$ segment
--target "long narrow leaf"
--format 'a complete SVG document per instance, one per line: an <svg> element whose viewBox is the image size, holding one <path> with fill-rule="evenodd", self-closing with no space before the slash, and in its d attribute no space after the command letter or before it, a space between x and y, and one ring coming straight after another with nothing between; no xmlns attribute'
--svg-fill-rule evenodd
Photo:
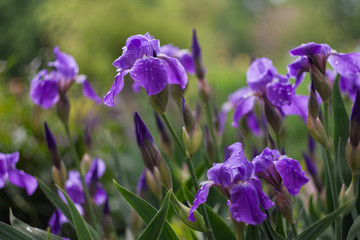
<svg viewBox="0 0 360 240"><path fill-rule="evenodd" d="M271 224L270 224L268 220L265 220L263 223L265 229L271 237L272 239L277 240L285 240L285 238L275 231Z"/></svg>
<svg viewBox="0 0 360 240"><path fill-rule="evenodd" d="M325 217L321 219L314 223L303 231L302 233L298 235L297 240L309 240L316 239L328 226L332 224L341 213L352 205L356 199L354 198L354 199L350 200L340 207L335 211L329 214Z"/></svg>
<svg viewBox="0 0 360 240"><path fill-rule="evenodd" d="M172 192L170 189L166 195L163 201L162 205L160 209L154 217L146 227L139 237L138 240L145 240L152 239L156 240L159 239L161 233L165 222L166 221L166 217L169 207L169 202Z"/></svg>
<svg viewBox="0 0 360 240"><path fill-rule="evenodd" d="M0 239L5 240L33 240L33 238L32 238L20 231L7 224L0 222Z"/></svg>
<svg viewBox="0 0 360 240"><path fill-rule="evenodd" d="M49 233L48 232L41 229L39 229L35 227L33 227L23 222L15 217L10 208L10 222L12 226L13 227L18 230L31 237L36 240L43 240L48 238L48 234L51 238L49 239L56 240L62 240L62 238L56 235Z"/></svg>
<svg viewBox="0 0 360 240"><path fill-rule="evenodd" d="M52 204L61 211L68 220L71 225L74 226L74 223L69 209L65 202L45 184L41 179L37 178L37 179L39 186L43 192ZM96 239L100 239L99 235L94 229L92 226L88 225L88 229L89 228L93 238Z"/></svg>
<svg viewBox="0 0 360 240"><path fill-rule="evenodd" d="M352 240L356 238L359 233L360 235L360 216L358 216L355 220L350 229L347 236L347 240Z"/></svg>
<svg viewBox="0 0 360 240"><path fill-rule="evenodd" d="M157 211L153 206L130 191L126 189L121 186L114 180L114 184L116 188L119 192L124 198L133 208L144 222L147 226L149 224L152 218L156 215ZM167 221L166 220L163 230L161 234L160 239L167 240L179 240L179 238L173 229Z"/></svg>
<svg viewBox="0 0 360 240"><path fill-rule="evenodd" d="M60 190L64 195L68 204L69 209L71 213L72 218L74 223L77 235L79 240L91 240L93 239L87 226L83 218L78 211L75 205L68 195L63 189L59 188Z"/></svg>

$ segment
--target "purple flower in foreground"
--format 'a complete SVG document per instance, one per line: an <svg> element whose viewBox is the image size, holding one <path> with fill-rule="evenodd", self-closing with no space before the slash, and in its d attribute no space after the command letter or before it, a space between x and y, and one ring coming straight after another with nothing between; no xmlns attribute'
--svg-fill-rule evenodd
<svg viewBox="0 0 360 240"><path fill-rule="evenodd" d="M166 55L170 57L177 58L180 62L186 71L187 72L191 74L195 74L195 68L192 54L186 49L180 49L177 47L172 45L172 44L169 44L161 46L160 51L161 53Z"/></svg>
<svg viewBox="0 0 360 240"><path fill-rule="evenodd" d="M48 66L56 68L54 70L48 71L44 69L37 74L31 83L30 90L30 96L32 101L43 108L48 109L58 102L61 97L66 94L66 93L73 83L83 84L83 92L84 96L88 98L93 100L99 104L101 103L101 99L97 95L84 75L78 75L79 70L77 64L75 60L72 56L60 51L59 47L55 47L53 51L56 56L56 61L48 63Z"/></svg>
<svg viewBox="0 0 360 240"><path fill-rule="evenodd" d="M281 155L278 150L272 150L266 147L263 152L259 155L254 158L252 162L255 166L255 175L267 181L277 189L282 192L282 184L286 187L289 193L296 196L299 192L301 187L306 184L310 180L306 176L306 172L301 169L300 163L296 160L290 158L285 155Z"/></svg>
<svg viewBox="0 0 360 240"><path fill-rule="evenodd" d="M115 77L114 83L105 97L103 101L106 106L114 106L114 98L122 89L124 85L124 76L130 73L131 78L139 85L146 89L148 95L155 95L163 91L168 84L179 84L183 90L186 86L188 79L184 68L180 62L175 58L160 53L160 41L151 37L149 33L143 35L138 34L130 37L127 40L121 56L112 63L117 69L118 74Z"/></svg>
<svg viewBox="0 0 360 240"><path fill-rule="evenodd" d="M304 77L304 73L307 72L313 71L315 77L321 75L326 78L334 79L334 74L329 75L329 73L326 68L326 62L328 62L336 72L341 76L340 81L340 89L349 94L352 99L355 97L356 89L360 88L360 52L343 54L345 53L338 53L326 44L319 44L312 42L303 44L289 51L291 56L298 56L298 59L288 65L289 76L296 78L296 86L300 84ZM317 89L322 96L321 89L318 90L319 86Z"/></svg>
<svg viewBox="0 0 360 240"><path fill-rule="evenodd" d="M231 216L237 221L255 225L259 224L266 219L266 215L260 210L260 206L264 209L268 209L274 205L262 190L260 180L254 175L255 171L255 167L253 163L249 162L245 157L243 152L241 143L235 143L229 147L230 157L223 163L216 163L208 170L207 174L209 181L205 181L196 195L195 199L189 213L189 220L194 221L193 212L197 209L199 205L205 203L209 192L210 187L215 186L223 192L229 200L230 210Z"/></svg>
<svg viewBox="0 0 360 240"><path fill-rule="evenodd" d="M5 185L6 179L7 179L13 184L19 187L26 189L28 195L32 195L34 193L38 186L36 178L30 175L25 173L24 171L16 169L16 163L18 162L19 158L19 152L13 152L15 153L3 154L5 153L0 153L0 189L4 187Z"/></svg>
<svg viewBox="0 0 360 240"><path fill-rule="evenodd" d="M289 115L293 114L303 116L303 114L307 112L306 105L301 97L302 96L295 96L295 87L289 82L288 78L277 73L276 68L272 65L272 61L266 58L259 58L254 61L247 70L247 80L248 86L240 89L228 96L229 101L227 104L235 108L232 126L234 127L238 127L238 121L246 114L250 112L253 108L257 99L270 102L275 107L279 108L284 114ZM288 110L290 105L293 111ZM225 108L230 109L227 105ZM296 98L296 102L292 100ZM284 107L285 111L281 108Z"/></svg>

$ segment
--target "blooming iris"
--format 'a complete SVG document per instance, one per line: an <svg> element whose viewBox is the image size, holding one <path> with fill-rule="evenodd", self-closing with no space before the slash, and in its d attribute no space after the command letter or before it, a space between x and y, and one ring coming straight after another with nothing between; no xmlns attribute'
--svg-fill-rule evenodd
<svg viewBox="0 0 360 240"><path fill-rule="evenodd" d="M316 70L311 66L315 66L318 71L325 77L327 75L326 68L326 62L328 62L337 73L341 76L339 85L341 90L348 93L353 100L356 94L356 89L359 89L360 85L360 52L348 53L349 54L338 53L326 44L319 44L312 42L303 44L289 51L290 55L299 57L294 62L288 65L289 76L296 78L296 86L300 84L304 77L304 73Z"/></svg>
<svg viewBox="0 0 360 240"><path fill-rule="evenodd" d="M93 199L95 204L98 205L104 204L107 200L108 197L106 192L99 181L105 172L106 167L104 162L100 158L95 158L92 162L89 170L84 177L85 178L85 182L90 191L90 195ZM65 189L69 196L71 198L81 215L83 215L83 209L81 205L85 203L85 197L80 175L79 171L75 171L71 170L73 171L69 171L68 178L65 184ZM53 233L58 234L61 229L61 225L67 221L66 217L62 214L60 210L56 209L49 221L49 224ZM66 200L62 193L58 191L59 196L61 197L64 202L66 202Z"/></svg>
<svg viewBox="0 0 360 240"><path fill-rule="evenodd" d="M41 70L33 80L32 80L30 88L30 96L32 101L43 108L48 109L58 102L61 97L65 95L65 94L74 82L83 85L83 92L84 96L88 98L93 100L99 104L101 103L101 99L99 98L94 90L84 75L78 75L79 71L78 66L74 58L70 55L60 51L59 47L56 46L53 51L56 56L56 61L48 63L48 66L53 67L56 69L49 72L45 69Z"/></svg>
<svg viewBox="0 0 360 240"><path fill-rule="evenodd" d="M13 152L15 153L3 154L5 153L0 153L0 189L4 187L7 178L10 182L15 185L22 188L26 189L28 195L32 195L34 193L38 186L36 178L30 175L25 173L24 171L16 169L16 167L15 166L19 159L19 152Z"/></svg>
<svg viewBox="0 0 360 240"><path fill-rule="evenodd" d="M215 186L221 190L229 199L230 208L230 212L233 218L237 221L255 225L259 224L266 219L266 215L260 210L260 206L264 209L268 209L274 205L262 190L260 180L254 175L255 171L255 167L253 163L249 162L246 158L242 149L242 144L238 142L233 144L229 147L230 155L228 159L223 163L216 163L208 170L207 174L209 181L204 182L196 195L195 199L189 213L189 220L194 222L194 217L193 212L197 209L199 205L206 202L210 187Z"/></svg>
<svg viewBox="0 0 360 240"><path fill-rule="evenodd" d="M139 85L146 89L148 95L155 95L163 91L168 84L179 84L183 90L187 83L187 76L183 66L178 59L160 53L160 41L151 37L149 33L143 35L138 34L130 37L127 40L121 56L112 63L117 69L118 74L115 77L114 83L105 97L103 101L106 106L114 106L114 98L122 89L124 85L124 76L130 73L131 78Z"/></svg>
<svg viewBox="0 0 360 240"><path fill-rule="evenodd" d="M278 150L272 150L266 147L263 152L259 155L254 158L252 162L255 166L255 175L265 180L275 187L276 189L281 191L282 187L282 183L287 189L290 194L295 195L299 193L301 187L306 184L310 180L306 176L306 172L301 169L299 162L284 155L281 155Z"/></svg>

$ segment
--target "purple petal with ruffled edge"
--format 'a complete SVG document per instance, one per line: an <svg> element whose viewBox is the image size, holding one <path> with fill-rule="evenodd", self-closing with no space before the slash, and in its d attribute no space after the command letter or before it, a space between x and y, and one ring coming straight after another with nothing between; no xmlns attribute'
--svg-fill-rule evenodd
<svg viewBox="0 0 360 240"><path fill-rule="evenodd" d="M255 92L253 91L248 87L243 87L230 94L228 97L229 102L236 106L238 103L249 97L254 95Z"/></svg>
<svg viewBox="0 0 360 240"><path fill-rule="evenodd" d="M195 74L195 66L192 54L186 50L180 50L177 55L176 57L180 62L186 71L187 73L191 74Z"/></svg>
<svg viewBox="0 0 360 240"><path fill-rule="evenodd" d="M313 42L308 42L310 43L303 44L289 51L290 55L295 56L306 56L318 54L322 52L322 44L318 44Z"/></svg>
<svg viewBox="0 0 360 240"><path fill-rule="evenodd" d="M274 74L274 73L278 73L276 69L273 65L271 60L266 58L259 58L254 61L249 67L246 74L248 86L254 91L264 91L267 84L271 82L273 80Z"/></svg>
<svg viewBox="0 0 360 240"><path fill-rule="evenodd" d="M254 177L249 180L249 183L251 183L257 192L258 198L259 196L260 205L263 209L267 209L271 208L274 204L264 192L263 193L261 182L257 177Z"/></svg>
<svg viewBox="0 0 360 240"><path fill-rule="evenodd" d="M28 195L32 195L34 193L37 188L38 184L36 178L28 174L21 170L14 169L10 170L9 168L8 173L8 178L11 183L19 187L26 189Z"/></svg>
<svg viewBox="0 0 360 240"><path fill-rule="evenodd" d="M259 205L260 204L259 197L257 191L252 184L248 182L245 182L233 187L230 194L231 198L230 199L231 203L230 208L230 212L232 216L236 221L240 222L244 222L248 224L255 225L259 224L266 219L266 215L260 210Z"/></svg>
<svg viewBox="0 0 360 240"><path fill-rule="evenodd" d="M352 75L360 73L360 52L356 52L354 53L350 53L346 54L342 53L334 53L329 56L328 61L335 71L341 75L344 76Z"/></svg>
<svg viewBox="0 0 360 240"><path fill-rule="evenodd" d="M305 72L309 72L310 70L310 66L309 61L307 57L300 57L287 66L288 72L290 77L295 78L295 87L297 87L303 80L305 76Z"/></svg>
<svg viewBox="0 0 360 240"><path fill-rule="evenodd" d="M284 105L289 105L291 102L291 100L295 94L295 89L293 85L289 83L273 82L271 83L266 85L266 92L268 100L275 106L280 107Z"/></svg>
<svg viewBox="0 0 360 240"><path fill-rule="evenodd" d="M56 60L53 62L49 62L48 65L49 66L55 67L58 73L60 73L65 80L70 80L74 78L79 73L79 69L74 57L66 53L60 51L60 50L58 46L56 46L53 51L56 56Z"/></svg>
<svg viewBox="0 0 360 240"><path fill-rule="evenodd" d="M307 96L299 95L295 95L291 100L291 104L289 105L285 105L281 107L281 111L286 115L297 115L301 117L304 121L305 122L307 122L308 109L307 108L308 98Z"/></svg>
<svg viewBox="0 0 360 240"><path fill-rule="evenodd" d="M113 107L114 105L114 97L118 94L120 93L123 88L124 84L124 76L130 72L130 70L125 70L123 71L119 71L115 78L114 82L111 88L105 97L104 96L103 102L105 105Z"/></svg>
<svg viewBox="0 0 360 240"><path fill-rule="evenodd" d="M181 86L181 90L185 88L187 84L188 78L186 74L185 70L181 63L175 58L168 57L163 55L159 56L161 61L165 67L167 73L168 79L168 83L171 84L178 84Z"/></svg>
<svg viewBox="0 0 360 240"><path fill-rule="evenodd" d="M88 184L90 184L91 180L93 179L97 181L102 177L105 172L106 168L105 163L99 158L94 158L94 159L91 164L90 168L86 174L85 177L85 182Z"/></svg>
<svg viewBox="0 0 360 240"><path fill-rule="evenodd" d="M36 77L32 80L30 88L30 97L32 101L36 104L40 106L44 109L48 109L54 105L59 99L58 86L58 80L55 78L53 78L54 74L50 73L48 73L45 69L41 71L40 71Z"/></svg>
<svg viewBox="0 0 360 240"><path fill-rule="evenodd" d="M283 180L283 184L285 185L291 195L297 195L299 192L301 187L306 184L309 180L310 179L306 177L306 172L302 170L299 162L293 159L288 158L284 157L274 163L276 169L280 175Z"/></svg>
<svg viewBox="0 0 360 240"><path fill-rule="evenodd" d="M234 127L238 127L238 123L241 118L246 114L250 112L253 108L255 103L256 97L254 96L249 96L249 97L244 99L238 103L237 104L234 113L233 117L233 121L231 125Z"/></svg>
<svg viewBox="0 0 360 240"><path fill-rule="evenodd" d="M189 215L188 220L194 222L195 220L193 212L198 208L200 204L202 204L206 202L210 187L212 187L214 184L212 182L208 181L209 182L204 182L200 189L199 190L196 195L192 206L189 211Z"/></svg>
<svg viewBox="0 0 360 240"><path fill-rule="evenodd" d="M88 98L94 101L98 104L101 104L101 98L97 95L95 91L91 85L87 80L86 76L84 75L80 75L75 78L76 83L83 85L83 95Z"/></svg>
<svg viewBox="0 0 360 240"><path fill-rule="evenodd" d="M144 88L146 89L148 95L155 95L161 92L166 86L168 81L168 77L166 69L161 60L157 58L151 57L144 57L136 62L130 72L130 75L133 79L135 81Z"/></svg>
<svg viewBox="0 0 360 240"><path fill-rule="evenodd" d="M77 171L72 171L69 171L68 178L67 182L66 180L65 187L66 191L74 203L78 203L81 204L85 202L85 198L80 175L81 174Z"/></svg>
<svg viewBox="0 0 360 240"><path fill-rule="evenodd" d="M341 76L340 80L339 81L339 87L341 91L342 92L347 93L352 101L356 100L355 99L356 93L359 88L360 90L360 73L358 74L351 75L345 76Z"/></svg>
<svg viewBox="0 0 360 240"><path fill-rule="evenodd" d="M269 171L270 171L271 167L276 160L281 156L278 150L272 150L266 147L261 154L255 157L252 161L252 162L255 166L255 174L261 173L265 173Z"/></svg>

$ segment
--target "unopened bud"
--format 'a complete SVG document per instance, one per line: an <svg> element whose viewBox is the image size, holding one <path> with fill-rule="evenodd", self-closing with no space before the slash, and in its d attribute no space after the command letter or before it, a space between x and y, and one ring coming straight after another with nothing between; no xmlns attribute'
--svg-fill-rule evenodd
<svg viewBox="0 0 360 240"><path fill-rule="evenodd" d="M355 198L354 186L354 182L352 181L348 188L347 188L345 192L345 184L343 184L339 194L339 202L340 206L344 205L347 202ZM344 216L351 212L354 207L355 207L356 201L354 201L345 209L344 209L341 215L342 216Z"/></svg>
<svg viewBox="0 0 360 240"><path fill-rule="evenodd" d="M86 124L83 137L84 144L88 152L89 151L90 151L92 147L93 143L91 135L90 129L88 125L89 124Z"/></svg>
<svg viewBox="0 0 360 240"><path fill-rule="evenodd" d="M284 186L283 186L281 191L276 190L276 204L282 216L291 224L293 224L294 223L293 218L293 207L292 202L290 196Z"/></svg>
<svg viewBox="0 0 360 240"><path fill-rule="evenodd" d="M267 121L270 125L276 134L280 134L283 128L283 120L280 112L277 108L273 106L267 101L265 101L264 112L265 112L265 116Z"/></svg>
<svg viewBox="0 0 360 240"><path fill-rule="evenodd" d="M203 79L205 74L205 72L202 59L202 54L201 50L197 37L196 33L196 29L193 29L192 43L191 46L193 58L194 64L195 62L195 67L196 75L198 79Z"/></svg>
<svg viewBox="0 0 360 240"><path fill-rule="evenodd" d="M211 98L211 88L209 84L205 78L204 78L197 81L198 90L200 98L206 103L209 103Z"/></svg>
<svg viewBox="0 0 360 240"><path fill-rule="evenodd" d="M182 89L180 85L178 84L171 84L170 87L170 93L172 97L175 101L177 104L180 109L181 107L181 99L184 93L185 89Z"/></svg>
<svg viewBox="0 0 360 240"><path fill-rule="evenodd" d="M168 156L171 156L173 151L173 147L172 142L170 138L169 134L160 118L156 112L155 114L156 124L158 129L160 133L160 140L163 152Z"/></svg>
<svg viewBox="0 0 360 240"><path fill-rule="evenodd" d="M60 94L60 98L56 105L56 108L58 116L65 126L67 126L68 125L70 109L70 103L67 96L64 94Z"/></svg>
<svg viewBox="0 0 360 240"><path fill-rule="evenodd" d="M350 141L353 147L357 147L359 145L360 137L360 99L359 90L357 90L356 96L353 107L351 112L350 123L350 134L349 132Z"/></svg>
<svg viewBox="0 0 360 240"><path fill-rule="evenodd" d="M166 87L159 93L155 95L149 95L149 101L154 110L158 113L161 114L165 113L168 101L169 93L169 88L167 84Z"/></svg>
<svg viewBox="0 0 360 240"><path fill-rule="evenodd" d="M52 174L54 182L61 187L64 188L67 177L67 170L65 165L63 161L60 160L60 167L58 168L54 166L52 168Z"/></svg>
<svg viewBox="0 0 360 240"><path fill-rule="evenodd" d="M187 207L182 203L178 200L174 194L172 194L172 198L171 199L176 213L183 223L192 229L196 230L197 231L206 232L206 229L205 224L203 218L200 213L196 210L193 212L195 220L194 222L188 220L189 212L190 208Z"/></svg>
<svg viewBox="0 0 360 240"><path fill-rule="evenodd" d="M314 64L310 64L310 77L312 82L314 82L314 85L316 90L319 94L321 98L324 103L328 102L331 100L332 92L332 84L330 80L328 78L325 73L322 73Z"/></svg>
<svg viewBox="0 0 360 240"><path fill-rule="evenodd" d="M308 104L308 110L309 114L311 114L313 118L317 118L319 113L319 106L315 89L314 83L315 82L311 81L311 88L309 93Z"/></svg>
<svg viewBox="0 0 360 240"><path fill-rule="evenodd" d="M60 156L55 139L50 130L46 122L44 122L45 132L45 136L48 148L50 152L51 159L53 164L56 168L60 169L60 160L61 162Z"/></svg>
<svg viewBox="0 0 360 240"><path fill-rule="evenodd" d="M143 223L142 219L141 219L135 211L136 210L131 209L131 224L133 233L136 238L140 233Z"/></svg>
<svg viewBox="0 0 360 240"><path fill-rule="evenodd" d="M212 138L209 131L209 129L205 124L204 133L204 146L211 162L212 164L215 160L215 154L216 154L215 150L215 146Z"/></svg>
<svg viewBox="0 0 360 240"><path fill-rule="evenodd" d="M156 167L154 168L156 173L158 171L159 176L157 177L159 178L162 185L168 190L172 189L172 178L170 170L168 165L164 159L163 157L160 157Z"/></svg>
<svg viewBox="0 0 360 240"><path fill-rule="evenodd" d="M349 139L346 146L346 156L349 167L352 173L352 175L354 175L358 173L360 169L360 145L356 146L358 147L353 147L353 146L350 139Z"/></svg>
<svg viewBox="0 0 360 240"><path fill-rule="evenodd" d="M198 102L195 107L194 112L193 110L193 115L196 121L197 121L200 125L202 121L202 117L201 106L199 102Z"/></svg>
<svg viewBox="0 0 360 240"><path fill-rule="evenodd" d="M322 123L318 117L317 118L313 118L310 113L308 116L307 123L308 128L309 132L314 139L321 144L326 148L330 147L329 146L328 138L326 132L326 131Z"/></svg>
<svg viewBox="0 0 360 240"><path fill-rule="evenodd" d="M80 164L80 169L83 174L87 173L91 166L92 162L93 161L91 157L88 153L84 153L84 155L82 157Z"/></svg>
<svg viewBox="0 0 360 240"><path fill-rule="evenodd" d="M147 168L145 168L145 176L147 184L152 193L156 196L156 198L160 200L162 199L161 184L159 180L155 174Z"/></svg>

